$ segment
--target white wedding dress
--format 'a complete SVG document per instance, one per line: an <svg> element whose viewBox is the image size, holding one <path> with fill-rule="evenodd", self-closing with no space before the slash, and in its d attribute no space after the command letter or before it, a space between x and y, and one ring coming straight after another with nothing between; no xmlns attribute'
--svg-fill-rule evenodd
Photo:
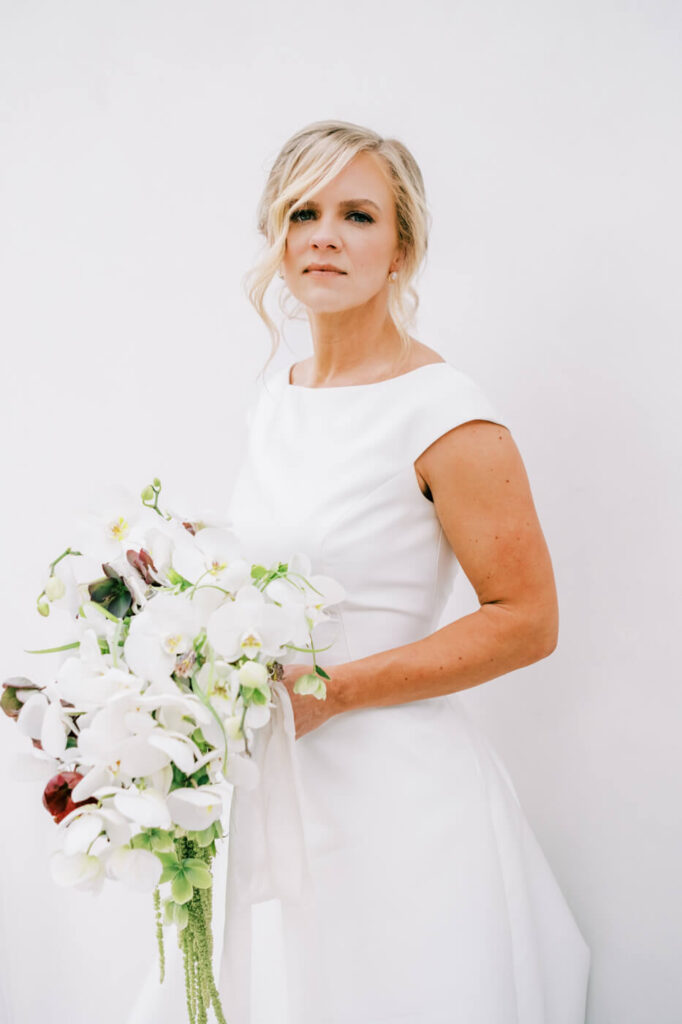
<svg viewBox="0 0 682 1024"><path fill-rule="evenodd" d="M304 896L288 893L248 906L227 905L225 945L216 954L227 1024L583 1024L591 953L521 807L512 782L498 755L454 694L391 706L347 711L293 742L301 815L275 819L280 831L303 829L307 875ZM447 362L437 362L373 384L317 388L290 384L288 367L269 375L251 408L247 447L228 510L247 559L267 565L305 551L314 571L339 579L348 595L313 634L318 647L337 639L317 660L322 667L355 660L423 638L436 629L458 567L431 503L419 489L413 461L440 435L473 418L504 423L478 386ZM179 1002L170 1013L171 986L148 980L145 1008L129 1024L181 1024L185 1019L181 977L174 990ZM240 849L241 872L263 855L262 849ZM253 833L236 828L230 842L258 845ZM278 864L277 839L271 827L271 863Z"/></svg>

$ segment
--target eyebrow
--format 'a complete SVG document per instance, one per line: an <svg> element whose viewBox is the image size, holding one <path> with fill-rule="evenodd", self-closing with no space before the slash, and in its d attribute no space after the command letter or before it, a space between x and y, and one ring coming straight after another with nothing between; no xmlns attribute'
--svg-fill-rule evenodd
<svg viewBox="0 0 682 1024"><path fill-rule="evenodd" d="M354 199L350 199L339 202L338 206L343 209L353 207L360 205L366 205L372 207L380 213L380 207L372 200L368 198L356 198ZM310 200L306 205L313 207L317 207L319 204L313 200Z"/></svg>

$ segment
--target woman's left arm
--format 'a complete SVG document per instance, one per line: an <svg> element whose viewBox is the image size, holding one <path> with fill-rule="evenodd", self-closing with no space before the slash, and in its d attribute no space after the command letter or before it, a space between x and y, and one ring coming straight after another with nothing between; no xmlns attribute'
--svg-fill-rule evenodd
<svg viewBox="0 0 682 1024"><path fill-rule="evenodd" d="M438 696L469 688L549 656L556 646L558 631L558 605L551 559L537 515L523 461L509 430L488 420L468 421L442 435L419 457L418 466L431 491L436 512L445 535L477 595L480 607L420 640L330 668L326 701L292 693L294 680L312 666L286 665L283 678L292 697L298 737L336 714L355 708L378 707Z"/></svg>

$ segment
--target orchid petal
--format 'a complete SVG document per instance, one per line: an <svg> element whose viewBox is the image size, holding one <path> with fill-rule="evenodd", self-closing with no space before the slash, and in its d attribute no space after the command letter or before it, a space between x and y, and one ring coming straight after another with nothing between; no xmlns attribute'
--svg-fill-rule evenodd
<svg viewBox="0 0 682 1024"><path fill-rule="evenodd" d="M132 849L122 846L110 853L107 863L107 870L111 877L121 880L134 890L144 892L152 892L158 884L163 870L163 865L157 856L150 851L142 849Z"/></svg>

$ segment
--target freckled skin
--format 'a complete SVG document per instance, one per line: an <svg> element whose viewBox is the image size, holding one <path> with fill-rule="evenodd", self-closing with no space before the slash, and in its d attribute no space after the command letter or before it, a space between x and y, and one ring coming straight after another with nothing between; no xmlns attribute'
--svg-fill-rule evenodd
<svg viewBox="0 0 682 1024"><path fill-rule="evenodd" d="M558 609L551 562L536 513L521 456L508 429L484 420L470 420L445 433L422 452L414 466L420 488L432 503L445 536L481 604L477 611L445 626L424 639L331 668L326 701L292 693L297 676L312 669L310 664L287 666L284 681L292 696L297 737L317 727L333 715L355 708L384 706L464 690L543 658L554 650L558 629ZM395 327L387 313L391 271L400 269L404 255L398 243L396 214L385 170L372 154L360 154L316 195L316 206L290 224L282 266L285 284L306 309L316 354L295 368L301 372L289 382L310 387L369 383L395 374L397 364L403 372L443 358L413 338L405 366ZM371 224L356 210L348 212L341 202L355 195L373 198L380 211ZM323 279L304 272L309 262L329 262L343 271L342 276Z"/></svg>

